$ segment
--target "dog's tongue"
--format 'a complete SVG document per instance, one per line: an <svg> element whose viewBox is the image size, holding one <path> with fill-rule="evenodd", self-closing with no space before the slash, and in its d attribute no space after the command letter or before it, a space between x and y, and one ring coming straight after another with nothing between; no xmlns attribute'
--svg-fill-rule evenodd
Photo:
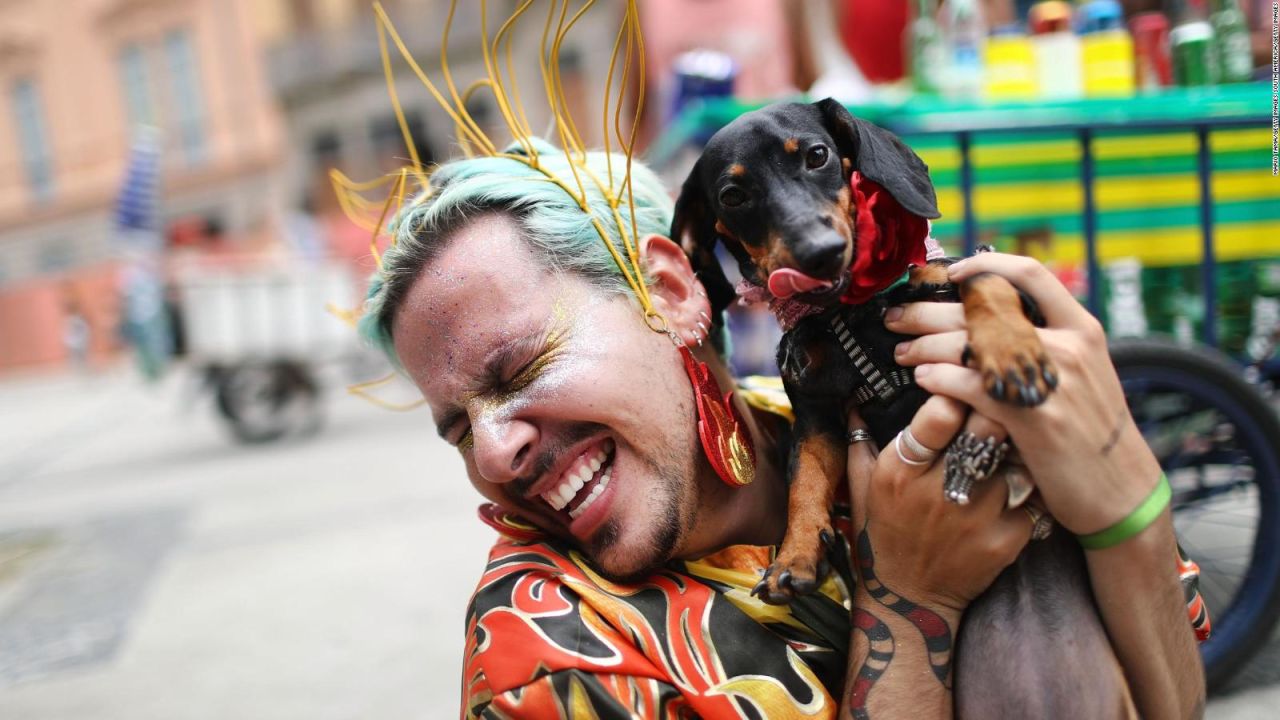
<svg viewBox="0 0 1280 720"><path fill-rule="evenodd" d="M771 294L778 298L788 298L792 295L830 288L835 283L817 279L790 268L784 268L773 271L768 278L767 285Z"/></svg>

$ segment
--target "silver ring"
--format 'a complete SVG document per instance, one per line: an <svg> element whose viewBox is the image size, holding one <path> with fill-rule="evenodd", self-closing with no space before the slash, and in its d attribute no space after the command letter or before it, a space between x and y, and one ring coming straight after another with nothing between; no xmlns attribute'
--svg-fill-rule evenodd
<svg viewBox="0 0 1280 720"><path fill-rule="evenodd" d="M848 431L846 438L849 444L852 445L859 442L872 441L873 437L867 430L859 428Z"/></svg>
<svg viewBox="0 0 1280 720"><path fill-rule="evenodd" d="M908 450L915 456L926 462L930 462L938 456L940 451L926 447L915 438L909 425L902 430L903 441L906 445Z"/></svg>
<svg viewBox="0 0 1280 720"><path fill-rule="evenodd" d="M903 434L900 432L894 439L894 446L898 456L903 463L913 466L924 466L932 463L932 458L925 460L916 460L908 459L904 454L901 447L901 442Z"/></svg>

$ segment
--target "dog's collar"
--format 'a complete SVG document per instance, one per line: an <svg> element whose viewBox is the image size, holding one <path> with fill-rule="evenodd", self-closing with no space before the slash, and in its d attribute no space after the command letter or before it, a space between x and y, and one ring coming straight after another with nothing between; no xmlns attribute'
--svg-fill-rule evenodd
<svg viewBox="0 0 1280 720"><path fill-rule="evenodd" d="M739 297L739 302L744 305L751 305L767 301L770 311L774 313L783 332L788 332L805 317L822 312L826 308L790 298L778 298L770 293L767 288L744 278L739 281L735 289Z"/></svg>

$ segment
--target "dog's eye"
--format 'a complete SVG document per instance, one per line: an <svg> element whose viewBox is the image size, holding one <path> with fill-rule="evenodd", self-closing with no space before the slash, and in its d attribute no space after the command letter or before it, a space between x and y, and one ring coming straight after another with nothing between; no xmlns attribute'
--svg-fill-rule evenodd
<svg viewBox="0 0 1280 720"><path fill-rule="evenodd" d="M826 164L828 157L828 150L825 146L817 145L809 149L806 158L806 164L809 169L816 169L821 167Z"/></svg>
<svg viewBox="0 0 1280 720"><path fill-rule="evenodd" d="M746 202L747 198L746 194L740 189L736 187L728 187L721 191L719 198L721 205L728 207L737 207L742 205Z"/></svg>

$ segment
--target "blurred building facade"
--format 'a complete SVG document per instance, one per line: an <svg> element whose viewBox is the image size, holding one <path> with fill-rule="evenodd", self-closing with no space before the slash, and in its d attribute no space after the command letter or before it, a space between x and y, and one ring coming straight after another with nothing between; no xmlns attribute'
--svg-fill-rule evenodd
<svg viewBox="0 0 1280 720"><path fill-rule="evenodd" d="M284 167L285 194L292 207L320 221L333 253L349 256L369 271L368 233L344 222L328 179L328 169L336 167L357 180L372 179L401 168L409 157L392 109L380 54L371 0L261 0L255 4L255 14L273 89L284 112L289 139ZM609 0L584 15L568 36L560 55L563 84L585 142L592 147L602 143L600 114L606 73L623 3ZM453 124L392 45L390 49L394 81L419 156L425 164L457 155ZM445 88L440 69L441 34L450 10L450 0L383 0L382 5L419 65L439 88ZM512 46L516 75L531 125L537 132L550 127L536 58L547 5L539 2L522 20ZM448 52L449 67L460 88L483 75L480 2L473 0L456 2ZM468 105L473 115L499 145L510 140L491 97L478 91ZM511 0L488 0L488 23L492 34L519 4Z"/></svg>
<svg viewBox="0 0 1280 720"><path fill-rule="evenodd" d="M54 361L66 354L63 329L70 315L88 319L95 353L111 347L115 335L113 213L133 138L141 125L160 129L162 170L159 230L173 241L211 233L234 245L252 246L269 241L280 207L278 180L282 157L283 126L261 62L256 3L252 0L0 0L0 241L0 368Z"/></svg>

